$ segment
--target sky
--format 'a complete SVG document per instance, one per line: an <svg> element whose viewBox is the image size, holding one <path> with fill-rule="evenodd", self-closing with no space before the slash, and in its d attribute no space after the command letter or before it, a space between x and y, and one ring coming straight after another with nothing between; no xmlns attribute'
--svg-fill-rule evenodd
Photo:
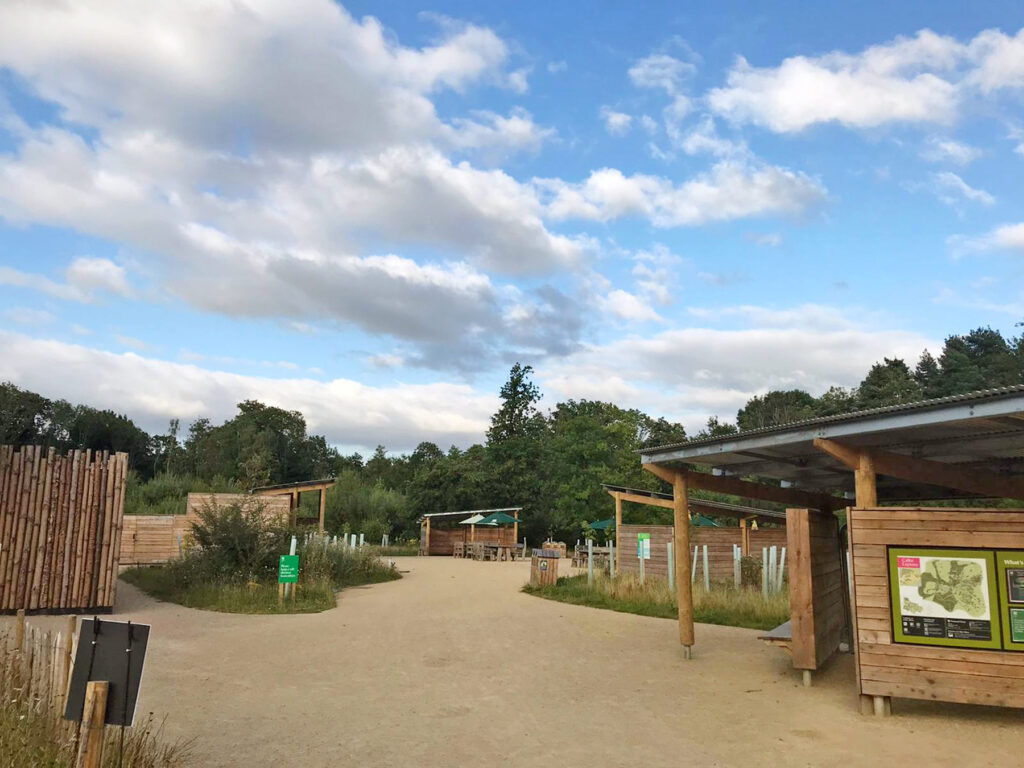
<svg viewBox="0 0 1024 768"><path fill-rule="evenodd" d="M712 414L730 420L750 396L772 389L853 386L882 357L916 358L949 335L987 325L1013 335L1024 314L1024 18L1017 2L789 3L608 3L332 2L328 0L179 0L160 3L15 0L0 5L0 378L40 393L124 412L149 431L164 432L171 418L225 420L247 397L304 413L311 431L343 449L408 451L422 440L465 447L482 439L510 366L517 361L533 366L546 409L567 398L597 398L681 422L695 432Z"/></svg>

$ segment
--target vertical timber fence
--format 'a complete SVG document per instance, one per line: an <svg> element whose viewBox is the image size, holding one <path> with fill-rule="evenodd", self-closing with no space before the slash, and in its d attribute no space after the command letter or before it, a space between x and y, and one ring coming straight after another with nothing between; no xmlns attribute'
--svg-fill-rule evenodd
<svg viewBox="0 0 1024 768"><path fill-rule="evenodd" d="M63 456L37 446L0 446L0 613L12 613L20 609L43 613L105 611L113 607L118 571L128 454L76 450Z"/></svg>

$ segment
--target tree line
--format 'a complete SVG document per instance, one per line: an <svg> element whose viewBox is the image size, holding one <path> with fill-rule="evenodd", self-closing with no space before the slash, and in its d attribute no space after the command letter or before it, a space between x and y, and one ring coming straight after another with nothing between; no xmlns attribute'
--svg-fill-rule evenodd
<svg viewBox="0 0 1024 768"><path fill-rule="evenodd" d="M382 445L368 458L357 453L342 455L321 436L309 434L302 414L251 401L240 402L237 415L220 425L199 418L182 434L178 420L172 420L165 435L149 435L124 415L43 397L8 383L0 385L0 442L129 452L132 470L126 506L128 512L181 512L187 491L238 491L262 485L334 476L339 482L327 495L327 523L332 532L362 531L372 540L386 532L394 536L415 536L418 516L423 513L512 506L524 507L522 533L534 542L550 533L570 539L578 538L582 524L610 516L613 506L601 483L658 490L660 482L640 468L638 449L682 441L689 437L682 425L598 400L568 400L542 412L540 390L531 379L532 368L515 364L500 392L501 403L481 444L444 451L433 442L422 442L409 454L390 455ZM855 389L834 387L817 398L801 390L771 391L751 398L736 414L735 424L712 417L695 437L715 436L813 418L1024 383L1024 337L1006 339L997 330L983 328L948 338L938 358L925 351L912 370L904 360L887 358L873 365ZM663 510L630 510L638 522L656 522Z"/></svg>

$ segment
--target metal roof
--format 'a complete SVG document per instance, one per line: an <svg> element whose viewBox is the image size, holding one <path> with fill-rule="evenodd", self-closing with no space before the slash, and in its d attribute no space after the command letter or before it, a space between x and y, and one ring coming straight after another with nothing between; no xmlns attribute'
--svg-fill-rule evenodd
<svg viewBox="0 0 1024 768"><path fill-rule="evenodd" d="M337 483L337 477L330 477L325 479L309 480L255 487L248 491L249 494L307 487L328 487Z"/></svg>
<svg viewBox="0 0 1024 768"><path fill-rule="evenodd" d="M753 475L774 478L797 487L825 491L853 491L853 473L833 459L813 447L814 438L832 438L853 446L875 448L951 464L979 467L1008 474L1024 474L1024 384L1015 386L844 414L641 450L641 461L646 464L690 464L710 466L716 474ZM888 500L932 499L966 495L933 486L916 485L879 476L879 497Z"/></svg>
<svg viewBox="0 0 1024 768"><path fill-rule="evenodd" d="M509 507L505 508L488 509L474 510L469 510L452 512L430 513L420 515L418 519L421 521L428 518L434 519L438 518L470 516L477 514L484 516L492 513L521 511L523 507Z"/></svg>

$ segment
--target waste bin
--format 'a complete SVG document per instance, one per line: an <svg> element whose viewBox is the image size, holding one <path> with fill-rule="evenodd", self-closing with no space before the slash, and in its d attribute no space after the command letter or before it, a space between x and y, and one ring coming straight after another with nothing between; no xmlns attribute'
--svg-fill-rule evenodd
<svg viewBox="0 0 1024 768"><path fill-rule="evenodd" d="M532 552L530 586L554 585L558 578L558 563L562 553L556 549L534 549Z"/></svg>

